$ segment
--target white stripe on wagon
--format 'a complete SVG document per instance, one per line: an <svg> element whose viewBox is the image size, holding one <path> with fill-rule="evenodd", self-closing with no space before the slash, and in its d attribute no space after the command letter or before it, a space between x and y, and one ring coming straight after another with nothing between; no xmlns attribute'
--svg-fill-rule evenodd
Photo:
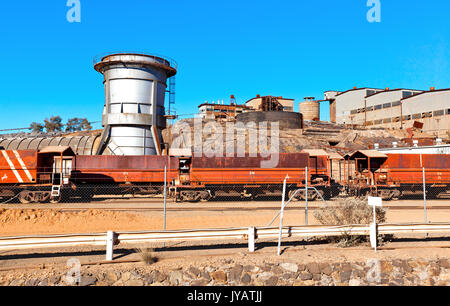
<svg viewBox="0 0 450 306"><path fill-rule="evenodd" d="M15 167L5 150L1 150L2 153L5 159L9 165L14 174L19 182L22 183L23 183L23 181L21 177L15 168Z"/></svg>
<svg viewBox="0 0 450 306"><path fill-rule="evenodd" d="M25 164L19 154L16 150L13 150L14 153L18 161L22 167L22 168L30 181L31 183L33 180L32 176L31 174L27 168Z"/></svg>

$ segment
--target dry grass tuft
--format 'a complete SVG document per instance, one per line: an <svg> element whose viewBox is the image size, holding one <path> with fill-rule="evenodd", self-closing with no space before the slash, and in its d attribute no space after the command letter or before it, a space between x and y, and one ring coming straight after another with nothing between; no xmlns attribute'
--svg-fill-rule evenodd
<svg viewBox="0 0 450 306"><path fill-rule="evenodd" d="M150 265L156 262L157 262L158 258L155 255L155 253L154 248L150 248L145 247L136 249L135 248L136 254L137 252L142 262L147 265Z"/></svg>

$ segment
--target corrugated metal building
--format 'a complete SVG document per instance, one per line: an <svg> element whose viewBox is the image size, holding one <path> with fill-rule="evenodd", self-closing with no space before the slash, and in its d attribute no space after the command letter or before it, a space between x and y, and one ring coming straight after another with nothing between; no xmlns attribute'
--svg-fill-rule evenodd
<svg viewBox="0 0 450 306"><path fill-rule="evenodd" d="M365 97L365 126L374 126L388 128L401 128L401 117L402 115L401 100L405 98L423 92L419 90L405 89L397 89L389 90L389 87L385 91L381 91Z"/></svg>
<svg viewBox="0 0 450 306"><path fill-rule="evenodd" d="M349 124L364 125L365 115L364 116L365 104L365 97L369 96L377 92L382 91L382 89L370 88L356 88L356 87L350 90L336 94L334 98L336 112L331 116L336 118L335 123L342 124Z"/></svg>
<svg viewBox="0 0 450 306"><path fill-rule="evenodd" d="M422 131L441 137L449 137L450 129L450 89L444 89L436 90L432 88L428 91L424 91L412 89L395 89L391 90L387 88L384 90L371 88L355 88L341 93L335 92L325 92L325 99L330 102L330 121L335 123L344 124L363 125L361 126L405 129L413 127L415 121L423 124Z"/></svg>

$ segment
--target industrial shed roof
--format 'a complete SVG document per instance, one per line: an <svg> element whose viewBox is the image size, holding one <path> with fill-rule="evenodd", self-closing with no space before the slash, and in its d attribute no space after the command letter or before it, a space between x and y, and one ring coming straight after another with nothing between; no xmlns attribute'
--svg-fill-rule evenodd
<svg viewBox="0 0 450 306"><path fill-rule="evenodd" d="M329 156L329 152L328 154L325 150L319 149L305 149L301 152L307 153L311 156Z"/></svg>
<svg viewBox="0 0 450 306"><path fill-rule="evenodd" d="M363 155L367 157L374 158L385 158L389 157L385 154L375 150L359 150L350 155L350 159L354 159L356 155Z"/></svg>
<svg viewBox="0 0 450 306"><path fill-rule="evenodd" d="M329 155L329 159L336 160L343 160L344 158L343 156L338 153L328 153Z"/></svg>
<svg viewBox="0 0 450 306"><path fill-rule="evenodd" d="M39 153L65 153L67 152L72 155L75 155L73 151L70 146L49 146L40 150Z"/></svg>

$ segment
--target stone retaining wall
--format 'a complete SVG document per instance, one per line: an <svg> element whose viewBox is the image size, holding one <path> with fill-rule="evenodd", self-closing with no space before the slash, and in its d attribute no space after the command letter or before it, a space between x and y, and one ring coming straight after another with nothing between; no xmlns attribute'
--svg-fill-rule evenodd
<svg viewBox="0 0 450 306"><path fill-rule="evenodd" d="M323 263L319 262L303 263L288 262L282 263L245 264L229 260L216 265L208 265L196 267L181 268L174 270L164 270L156 264L149 266L139 265L131 265L127 268L119 270L113 265L91 269L81 268L81 282L77 285L86 286L94 285L101 286L142 286L146 285L189 286L223 285L268 286L331 286L390 285L397 285L414 286L418 285L441 286L450 286L450 259L440 259L431 261L410 260L374 261L347 263L340 262L332 263ZM45 269L27 273L9 272L0 272L0 286L45 286L68 285L65 279L66 272L47 271Z"/></svg>

